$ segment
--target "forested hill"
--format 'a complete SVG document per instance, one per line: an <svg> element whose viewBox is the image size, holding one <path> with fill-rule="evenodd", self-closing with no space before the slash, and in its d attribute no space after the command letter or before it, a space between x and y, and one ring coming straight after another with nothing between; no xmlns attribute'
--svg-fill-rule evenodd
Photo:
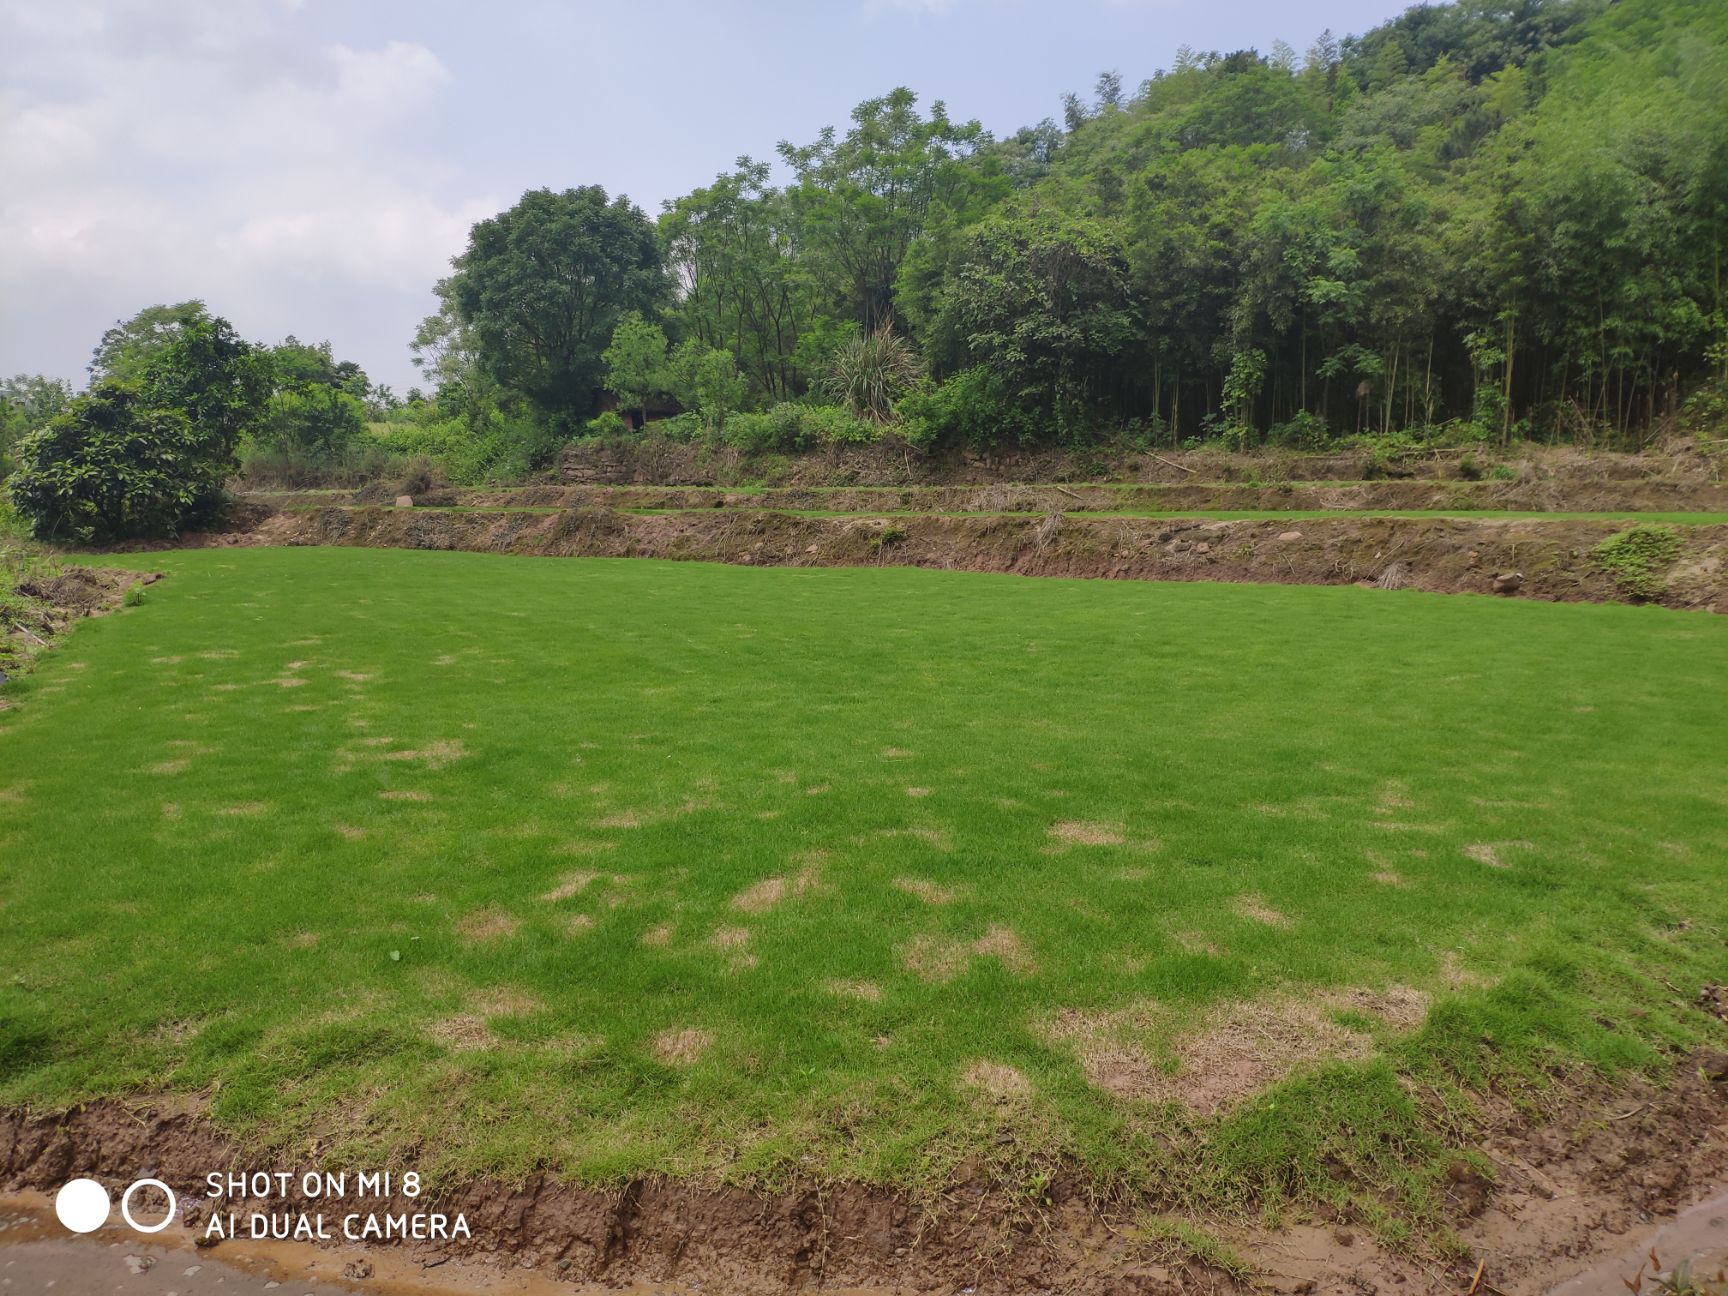
<svg viewBox="0 0 1728 1296"><path fill-rule="evenodd" d="M1456 443L1531 439L1628 446L1678 426L1718 438L1728 421L1728 3L1723 0L1466 0L1417 8L1361 36L1222 53L1189 51L1137 84L1112 71L1050 120L998 137L903 88L859 105L847 125L779 146L779 162L747 159L651 216L599 186L531 190L511 209L476 225L412 345L425 382L404 404L328 352L292 339L239 367L211 474L221 479L238 445L249 474L304 483L335 466L428 453L455 482L513 478L549 463L565 440L587 434L623 435L655 417L662 436L718 440L757 453L896 436L916 447L1123 440L1131 444L1323 447L1358 435ZM126 383L191 322L229 329L193 302L150 308L112 330L128 365L97 347L91 398L27 375L0 386L0 472L15 441L19 460L45 474L116 418L202 417L186 402L164 411ZM65 407L59 440L20 440Z"/></svg>
<svg viewBox="0 0 1728 1296"><path fill-rule="evenodd" d="M1127 93L1119 75L1101 76L1093 102L1069 96L1063 116L997 141L900 91L859 107L849 131L781 150L795 177L783 191L767 187L767 168L746 166L672 205L661 226L683 291L668 324L734 355L758 401L795 397L820 377L817 357L834 329L893 320L943 387L911 404L920 419L962 436L1074 437L1134 420L1167 435L1312 441L1359 430L1391 431L1461 420L1495 436L1634 429L1671 410L1720 360L1725 335L1722 255L1728 232L1728 7L1717 0L1470 0L1411 11L1357 39L1320 38L1309 51L1192 53Z"/></svg>
<svg viewBox="0 0 1728 1296"><path fill-rule="evenodd" d="M1041 415L1065 427L1101 407L1197 429L1261 429L1315 416L1334 430L1401 428L1460 417L1502 429L1513 423L1636 425L1672 405L1724 338L1722 265L1728 214L1728 5L1702 0L1468 4L1417 9L1355 41L1318 43L1300 63L1289 54L1190 55L1125 100L1108 77L1095 104L1069 103L1065 130L1047 125L980 148L971 166L981 192L911 250L898 281L898 305L943 371L983 362L1019 391L1041 392Z"/></svg>

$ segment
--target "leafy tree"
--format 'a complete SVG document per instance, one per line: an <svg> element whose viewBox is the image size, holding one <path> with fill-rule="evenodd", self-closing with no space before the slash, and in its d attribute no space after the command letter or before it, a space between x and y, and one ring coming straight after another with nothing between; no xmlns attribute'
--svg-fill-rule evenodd
<svg viewBox="0 0 1728 1296"><path fill-rule="evenodd" d="M661 328L632 311L621 319L603 356L607 374L606 389L614 393L622 406L638 410L645 424L649 401L666 392L671 385L668 374L667 339Z"/></svg>
<svg viewBox="0 0 1728 1296"><path fill-rule="evenodd" d="M305 344L292 337L268 352L275 384L257 437L260 442L285 450L302 459L329 460L365 433L366 400L373 389L364 373L355 362L335 362L329 343Z"/></svg>
<svg viewBox="0 0 1728 1296"><path fill-rule="evenodd" d="M203 456L213 463L232 467L235 449L242 434L250 430L261 414L271 388L272 368L269 355L238 337L226 319L212 317L186 322L137 372L134 382L144 405L184 413Z"/></svg>
<svg viewBox="0 0 1728 1296"><path fill-rule="evenodd" d="M994 217L976 227L942 308L973 363L993 370L1013 399L1041 412L1063 434L1074 435L1091 426L1114 394L1114 374L1135 338L1135 309L1131 297L1128 263L1119 231L1108 224L1042 212Z"/></svg>
<svg viewBox="0 0 1728 1296"><path fill-rule="evenodd" d="M801 360L801 345L818 323L819 292L815 272L805 257L801 226L787 194L768 185L769 166L745 157L732 173L719 176L711 185L668 204L660 226L679 289L676 319L688 337L731 350L756 393L766 401L784 400L802 391L809 376Z"/></svg>
<svg viewBox="0 0 1728 1296"><path fill-rule="evenodd" d="M137 388L105 379L19 446L20 466L7 485L14 504L39 539L87 544L139 536L170 536L218 494L229 465L208 455L205 440L182 411L148 405Z"/></svg>
<svg viewBox="0 0 1728 1296"><path fill-rule="evenodd" d="M512 209L472 227L467 251L456 261L449 292L457 315L469 333L481 366L502 384L523 394L558 426L571 428L591 414L603 371L602 352L624 312L656 313L668 289L654 226L626 197L609 200L604 190L593 185L556 193L546 189L528 191Z"/></svg>
<svg viewBox="0 0 1728 1296"><path fill-rule="evenodd" d="M195 299L169 305L156 305L145 308L128 320L118 321L104 333L93 354L89 369L92 379L130 380L137 377L146 363L164 349L188 326L209 322L211 317L204 302Z"/></svg>
<svg viewBox="0 0 1728 1296"><path fill-rule="evenodd" d="M8 484L15 505L41 538L84 542L173 534L219 505L223 483L234 470L237 440L258 420L271 385L269 358L236 336L226 320L203 316L182 321L127 379L105 378L18 446L19 467Z"/></svg>
<svg viewBox="0 0 1728 1296"><path fill-rule="evenodd" d="M40 375L20 374L0 381L0 478L12 470L11 450L23 436L41 427L66 408L72 398L70 385L63 380Z"/></svg>
<svg viewBox="0 0 1728 1296"><path fill-rule="evenodd" d="M709 431L717 432L724 426L727 416L743 408L749 388L730 353L690 339L677 347L668 358L666 373L669 393L687 409L694 412Z"/></svg>
<svg viewBox="0 0 1728 1296"><path fill-rule="evenodd" d="M798 180L790 191L807 249L837 298L866 330L873 330L894 312L894 291L900 267L934 205L963 206L969 201L965 191L988 181L982 173L962 165L987 138L978 121L955 123L940 100L933 104L928 119L917 112L917 96L900 87L885 96L862 103L852 112L853 126L843 137L826 127L815 142L801 147L782 141L779 152Z"/></svg>

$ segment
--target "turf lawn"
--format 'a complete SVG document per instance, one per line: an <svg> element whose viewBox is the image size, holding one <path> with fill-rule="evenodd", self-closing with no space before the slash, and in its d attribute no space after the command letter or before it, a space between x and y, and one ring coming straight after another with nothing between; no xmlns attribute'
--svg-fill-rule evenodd
<svg viewBox="0 0 1728 1296"><path fill-rule="evenodd" d="M1466 1088L1491 1076L1523 1085L1564 1066L1660 1067L1664 1045L1698 1043L1712 1024L1665 987L1727 979L1728 619L1659 610L1322 588L1063 581L894 569L802 570L350 549L176 551L123 560L168 573L140 605L85 624L8 695L0 727L0 1104L48 1104L137 1091L199 1091L242 1137L356 1157L409 1148L427 1173L557 1171L591 1181L654 1169L764 1182L842 1174L927 1188L974 1154L1034 1186L1064 1157L1105 1179L1214 1197L1335 1191L1341 1163L1381 1202L1421 1213L1450 1137L1413 1092L1467 1114ZM1307 1013L1343 1060L1309 1060L1282 1086L1211 1110L1184 1089L1214 1028L1254 1030L1255 1013Z"/></svg>

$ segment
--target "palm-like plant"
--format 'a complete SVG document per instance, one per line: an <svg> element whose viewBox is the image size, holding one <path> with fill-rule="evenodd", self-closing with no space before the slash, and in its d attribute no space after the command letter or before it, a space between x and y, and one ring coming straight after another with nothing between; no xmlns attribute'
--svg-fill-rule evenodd
<svg viewBox="0 0 1728 1296"><path fill-rule="evenodd" d="M856 418L880 424L892 421L894 402L922 376L922 364L910 341L894 332L891 318L872 331L850 337L835 350L826 372L824 386Z"/></svg>

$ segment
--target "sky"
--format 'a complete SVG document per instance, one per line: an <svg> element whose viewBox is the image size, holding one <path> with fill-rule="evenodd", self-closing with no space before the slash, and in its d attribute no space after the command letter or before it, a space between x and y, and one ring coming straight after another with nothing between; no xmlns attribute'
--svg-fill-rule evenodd
<svg viewBox="0 0 1728 1296"><path fill-rule="evenodd" d="M1226 51L1283 40L1303 52L1320 31L1361 32L1402 10L1402 0L535 0L0 0L0 374L41 372L82 384L91 350L108 325L154 303L200 298L255 341L324 341L400 394L416 381L407 344L473 223L509 206L528 188L598 184L658 215L661 203L706 183L744 154L772 159L777 141L809 142L827 124L845 125L852 105L901 84L1002 136L1059 112L1063 91L1088 95L1099 71L1118 70L1129 88L1174 62L1179 46Z"/></svg>

